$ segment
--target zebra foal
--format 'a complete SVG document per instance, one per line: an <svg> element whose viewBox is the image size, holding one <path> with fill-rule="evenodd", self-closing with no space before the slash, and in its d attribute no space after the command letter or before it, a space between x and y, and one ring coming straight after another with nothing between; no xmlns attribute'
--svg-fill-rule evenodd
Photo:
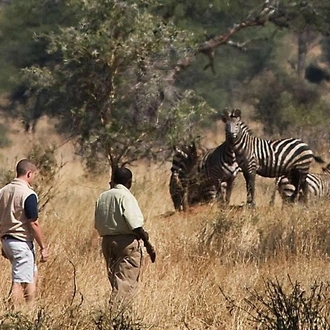
<svg viewBox="0 0 330 330"><path fill-rule="evenodd" d="M223 203L229 204L234 183L235 178L240 170L238 163L237 165L235 154L226 142L223 142L222 144L215 148L208 150L203 156L198 164L199 183L203 192L203 198L208 201L214 200L218 198Z"/></svg>
<svg viewBox="0 0 330 330"><path fill-rule="evenodd" d="M322 168L323 173L308 173L306 177L306 181L308 189L309 195L316 198L330 198L330 164L327 164L327 166ZM278 191L283 201L286 202L289 200L294 192L295 188L290 182L288 178L283 176L276 180L275 184L276 184L271 200L271 205L274 205L276 191Z"/></svg>
<svg viewBox="0 0 330 330"><path fill-rule="evenodd" d="M292 138L273 140L268 140L256 137L252 135L249 129L241 120L241 112L238 108L230 111L224 111L222 119L225 124L226 141L235 154L238 165L241 167L246 182L247 196L247 205L255 205L255 180L256 174L265 177L275 177L286 176L294 186L295 190L293 194L290 198L290 202L294 202L301 188L302 190L302 198L306 203L307 199L308 190L306 182L306 177L313 158L318 162L325 162L319 157L315 156L307 144L297 139Z"/></svg>
<svg viewBox="0 0 330 330"><path fill-rule="evenodd" d="M235 155L225 142L217 147L210 149L197 150L195 145L183 146L182 149L175 148L175 152L172 163L170 183L170 193L175 209L180 211L187 209L187 206L202 202L210 202L217 199L222 202L229 204L235 178L240 170L235 158Z"/></svg>
<svg viewBox="0 0 330 330"><path fill-rule="evenodd" d="M190 145L185 145L181 148L174 146L174 153L172 161L170 182L169 185L169 190L170 194L174 207L176 211L183 211L187 210L189 204L193 204L193 195L192 190L196 190L195 185L196 180L195 176L197 168L197 161L199 157L197 149L195 143L191 143Z"/></svg>

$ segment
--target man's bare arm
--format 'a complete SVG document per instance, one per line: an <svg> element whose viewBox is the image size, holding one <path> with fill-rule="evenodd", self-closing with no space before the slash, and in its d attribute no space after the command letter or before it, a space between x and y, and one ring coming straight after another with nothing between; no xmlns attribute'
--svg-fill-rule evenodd
<svg viewBox="0 0 330 330"><path fill-rule="evenodd" d="M38 219L34 221L32 221L29 223L34 237L36 241L40 248L41 257L41 261L43 262L47 261L48 257L48 248L44 241L43 236L40 225Z"/></svg>

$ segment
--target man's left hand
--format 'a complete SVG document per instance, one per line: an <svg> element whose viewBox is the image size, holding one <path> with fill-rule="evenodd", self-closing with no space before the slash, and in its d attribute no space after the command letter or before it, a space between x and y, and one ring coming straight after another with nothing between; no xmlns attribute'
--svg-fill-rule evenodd
<svg viewBox="0 0 330 330"><path fill-rule="evenodd" d="M149 254L150 258L152 263L154 263L156 259L156 253L152 245L150 244L151 245L147 245L146 249L148 254Z"/></svg>

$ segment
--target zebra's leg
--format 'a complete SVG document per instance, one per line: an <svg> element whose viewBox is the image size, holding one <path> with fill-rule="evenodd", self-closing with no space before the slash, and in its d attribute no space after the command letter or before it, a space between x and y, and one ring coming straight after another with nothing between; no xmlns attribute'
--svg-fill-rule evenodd
<svg viewBox="0 0 330 330"><path fill-rule="evenodd" d="M187 199L188 197L188 204L189 206L197 204L201 202L201 195L202 197L200 190L200 186L196 183L192 183L194 184L189 185L188 191L187 195L188 193Z"/></svg>
<svg viewBox="0 0 330 330"><path fill-rule="evenodd" d="M174 192L176 193L171 193L171 197L173 204L174 207L176 211L181 211L182 201L182 197L184 196L178 193L180 192Z"/></svg>
<svg viewBox="0 0 330 330"><path fill-rule="evenodd" d="M183 192L182 201L182 209L183 211L187 211L189 206L188 199L188 190L186 187Z"/></svg>
<svg viewBox="0 0 330 330"><path fill-rule="evenodd" d="M216 186L211 182L205 182L207 183L203 183L202 194L202 198L205 203L212 203L216 201L218 197L218 191Z"/></svg>
<svg viewBox="0 0 330 330"><path fill-rule="evenodd" d="M292 203L296 202L296 201L299 196L301 185L301 174L299 171L295 170L291 171L289 176L288 176L290 183L294 184L295 190L288 200Z"/></svg>
<svg viewBox="0 0 330 330"><path fill-rule="evenodd" d="M228 182L227 180L226 191L225 201L229 206L230 202L232 191L234 184L234 180L229 180Z"/></svg>
<svg viewBox="0 0 330 330"><path fill-rule="evenodd" d="M274 206L275 202L276 194L278 187L278 180L276 177L275 182L274 189L273 189L270 202L269 203L270 206Z"/></svg>
<svg viewBox="0 0 330 330"><path fill-rule="evenodd" d="M227 201L225 201L226 193L226 189L221 181L220 181L216 183L218 184L213 186L216 194L215 196L220 203L223 204Z"/></svg>
<svg viewBox="0 0 330 330"><path fill-rule="evenodd" d="M176 196L174 204L175 210L180 212L183 211L183 200L184 196L183 193L179 192L181 193Z"/></svg>
<svg viewBox="0 0 330 330"><path fill-rule="evenodd" d="M255 206L254 196L255 192L255 178L256 174L255 173L243 172L244 177L246 182L247 196L247 204L251 206Z"/></svg>
<svg viewBox="0 0 330 330"><path fill-rule="evenodd" d="M307 181L306 180L307 174L303 173L300 177L300 192L298 200L299 201L303 202L306 206L307 205L308 199L308 193L309 193Z"/></svg>

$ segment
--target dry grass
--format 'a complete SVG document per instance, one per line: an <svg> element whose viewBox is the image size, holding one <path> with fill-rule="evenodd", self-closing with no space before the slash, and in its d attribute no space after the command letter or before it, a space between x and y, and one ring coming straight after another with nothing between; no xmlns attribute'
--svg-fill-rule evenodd
<svg viewBox="0 0 330 330"><path fill-rule="evenodd" d="M138 199L145 216L145 226L157 251L156 264L151 264L146 255L140 286L140 293L134 304L132 315L148 329L194 329L225 330L254 329L248 322L248 314L240 308L231 309L225 297L232 299L236 306L243 306L246 299L250 297L248 289L257 290L261 295L264 290L264 281L278 279L283 285L283 289L289 288L289 278L307 289L316 281L330 282L329 266L330 232L328 224L330 213L327 202L312 202L308 208L299 205L283 208L278 196L274 208L268 206L274 180L257 178L257 207L253 209L236 207L220 208L216 205L205 205L192 208L187 213L174 213L168 190L169 164L155 166L143 163L132 168L135 175L135 182L132 189ZM63 170L61 190L39 217L50 246L51 258L46 264L39 264L38 307L32 317L47 325L46 329L101 329L94 323L99 314L106 314L109 289L103 260L100 253L100 242L93 228L94 203L99 193L108 187L108 174L93 179L83 174L80 163L72 160ZM6 297L10 284L10 267L6 259L0 259L0 290L2 297ZM244 180L239 176L233 193L232 204L238 206L246 200ZM0 304L0 315L7 313L3 300Z"/></svg>

